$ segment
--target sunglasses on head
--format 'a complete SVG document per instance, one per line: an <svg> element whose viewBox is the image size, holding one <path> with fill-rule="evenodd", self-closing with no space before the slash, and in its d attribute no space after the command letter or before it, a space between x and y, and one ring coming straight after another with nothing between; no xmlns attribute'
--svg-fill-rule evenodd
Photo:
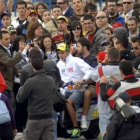
<svg viewBox="0 0 140 140"><path fill-rule="evenodd" d="M123 2L123 4L131 4L133 2Z"/></svg>
<svg viewBox="0 0 140 140"><path fill-rule="evenodd" d="M106 17L104 16L98 16L100 17L96 17L96 19L100 19L101 18L102 19Z"/></svg>
<svg viewBox="0 0 140 140"><path fill-rule="evenodd" d="M73 27L72 30L81 30L81 28L79 27Z"/></svg>
<svg viewBox="0 0 140 140"><path fill-rule="evenodd" d="M133 50L138 50L140 48L138 47L132 47Z"/></svg>

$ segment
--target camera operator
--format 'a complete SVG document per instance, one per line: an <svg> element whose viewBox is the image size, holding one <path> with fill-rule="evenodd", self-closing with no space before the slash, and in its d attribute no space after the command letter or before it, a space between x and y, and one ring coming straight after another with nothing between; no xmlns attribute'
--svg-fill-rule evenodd
<svg viewBox="0 0 140 140"><path fill-rule="evenodd" d="M121 112L117 108L115 114L113 115L105 133L104 138L103 140L139 140L140 138L140 108L136 106L131 106L134 110L134 114L135 114L131 119L127 120L124 117ZM128 105L130 106L132 101L130 95L128 93L124 92L122 93L121 93L117 96L120 98Z"/></svg>

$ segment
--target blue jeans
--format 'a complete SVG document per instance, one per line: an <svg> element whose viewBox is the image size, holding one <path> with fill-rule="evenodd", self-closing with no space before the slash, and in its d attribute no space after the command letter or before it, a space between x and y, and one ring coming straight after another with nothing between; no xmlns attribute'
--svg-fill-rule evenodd
<svg viewBox="0 0 140 140"><path fill-rule="evenodd" d="M57 112L55 110L54 112L54 116L55 126L55 130L54 135L55 139L53 140L57 140L57 118L58 120L57 116Z"/></svg>

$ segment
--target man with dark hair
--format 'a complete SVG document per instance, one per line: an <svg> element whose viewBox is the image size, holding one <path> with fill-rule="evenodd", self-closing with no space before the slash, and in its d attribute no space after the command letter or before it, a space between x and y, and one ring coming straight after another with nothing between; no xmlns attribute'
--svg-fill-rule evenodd
<svg viewBox="0 0 140 140"><path fill-rule="evenodd" d="M134 56L131 50L128 49L129 43L128 38L125 36L123 36L119 35L121 36L116 36L115 39L114 43L116 48L120 51L120 61L123 60L128 60L132 61L134 58Z"/></svg>
<svg viewBox="0 0 140 140"><path fill-rule="evenodd" d="M69 5L69 1L67 0L57 0L57 5L61 6L61 7L63 11L63 15L67 17L68 18L74 14L74 9L70 6Z"/></svg>
<svg viewBox="0 0 140 140"><path fill-rule="evenodd" d="M97 59L93 53L90 53L90 43L87 39L83 37L84 38L79 39L77 43L77 47L76 48L79 56L87 63L92 67L95 68L97 68L98 64ZM82 129L88 128L87 119L86 119L88 111L89 111L90 104L92 99L95 98L96 98L95 87L95 82L94 82L90 84L89 84L84 92L84 97L83 112L83 116L86 116L82 118L81 123L82 121L81 126Z"/></svg>
<svg viewBox="0 0 140 140"><path fill-rule="evenodd" d="M61 80L61 79L60 75L59 70L56 65L54 61L49 60L45 60L44 62L43 60L43 68L46 73L46 75L48 75L52 77L53 77L54 80L56 85L56 89L58 87L59 83ZM34 72L30 63L26 65L22 68L22 70L20 78L20 84L22 87L29 77L31 77L34 73ZM21 116L23 117L19 118L20 124L22 121L22 126L20 126L24 128L26 123L27 118L26 114L27 114L26 103L24 102L22 106L23 107L22 109ZM32 56L41 56L41 52L37 49L36 48L32 48L32 49L29 53L29 58L32 58ZM57 118L54 112L55 124L55 140L57 140Z"/></svg>
<svg viewBox="0 0 140 140"><path fill-rule="evenodd" d="M87 15L88 14L93 15L91 16L95 17L98 11L97 10L97 6L96 5L92 3L89 3L85 6L84 11Z"/></svg>
<svg viewBox="0 0 140 140"><path fill-rule="evenodd" d="M9 32L5 31L0 31L0 70L5 80L7 87L5 91L2 93L8 96L6 97L10 98L9 99L11 103L14 110L15 110L15 104L14 95L12 91L13 89L14 78L13 77L18 74L17 68L14 66L22 59L22 55L21 54L25 46L24 47L24 43L21 43L19 46L19 50L15 56L13 58L13 53L10 47L10 36Z"/></svg>
<svg viewBox="0 0 140 140"><path fill-rule="evenodd" d="M52 14L54 18L55 19L53 19L46 24L45 27L50 33L53 37L55 35L58 33L58 29L57 18L61 15L62 15L63 12L61 7L59 5L55 5L52 9Z"/></svg>
<svg viewBox="0 0 140 140"><path fill-rule="evenodd" d="M74 9L74 14L69 18L71 23L72 22L75 20L79 21L81 16L84 14L83 7L83 5L82 0L72 0L72 4Z"/></svg>
<svg viewBox="0 0 140 140"><path fill-rule="evenodd" d="M27 13L26 15L27 3L26 2L22 0L23 1L19 0L18 0L16 6L19 17L14 21L12 22L12 26L13 24L16 29L20 24L25 24L27 21Z"/></svg>
<svg viewBox="0 0 140 140"><path fill-rule="evenodd" d="M27 14L27 22L24 24L20 24L17 28L17 35L24 35L22 36L26 37L27 28L29 25L30 24L34 22L37 22L38 20L38 15L37 11L33 10L29 10Z"/></svg>
<svg viewBox="0 0 140 140"><path fill-rule="evenodd" d="M111 75L110 79L111 79L112 82L114 82L114 84L113 86L108 88L107 85L108 80L107 79L105 76L102 77L100 81L100 88L101 92L100 94L103 101L112 100L114 100L116 96L118 96L121 92L125 92L126 91L131 97L134 105L140 106L140 91L139 93L140 87L140 79L137 79L134 74L133 70L133 66L131 62L129 61L121 61L119 65L119 68L121 76L123 80L121 82L116 75Z"/></svg>
<svg viewBox="0 0 140 140"><path fill-rule="evenodd" d="M101 43L105 40L107 39L107 37L105 31L102 29L98 29L100 28L96 27L95 22L95 18L91 15L86 14L86 16L85 14L83 21L84 19L84 24L87 31L86 38L90 41L91 45L91 47L90 51L94 53L95 54L97 54L99 52Z"/></svg>
<svg viewBox="0 0 140 140"><path fill-rule="evenodd" d="M62 33L64 36L64 40L65 42L70 39L70 35L67 27L68 25L68 21L67 17L66 17L62 15L60 15L57 19L58 29L61 33L62 31Z"/></svg>
<svg viewBox="0 0 140 140"><path fill-rule="evenodd" d="M138 26L138 19L134 16L133 16L129 18L127 22L128 32L129 40L132 41L130 40L134 37L140 37L140 30Z"/></svg>
<svg viewBox="0 0 140 140"><path fill-rule="evenodd" d="M108 15L108 23L112 25L117 22L119 22L123 24L124 26L124 18L122 17L121 16L118 12L117 9L117 4L116 0L107 0L106 5L107 5Z"/></svg>
<svg viewBox="0 0 140 140"><path fill-rule="evenodd" d="M95 81L97 83L99 82L101 77L104 75L109 76L112 74L117 75L121 80L121 77L119 69L119 64L120 54L118 50L119 49L114 48L110 48L108 52L107 53L108 58L108 62L107 64L102 66L103 67L100 67L92 72L90 76L92 80L93 83ZM99 92L100 91L96 91L97 96L98 100L98 111L100 112L99 116L100 128L101 136L103 136L103 135L106 130L106 128L109 122L110 122L110 118L111 118L114 112L109 105L108 102L104 102L101 98ZM89 81L83 83L82 80L81 81L77 82L81 85L89 83ZM109 85L112 85L113 83L112 84L109 80ZM102 72L103 74L102 76L101 74ZM98 85L97 86L98 88Z"/></svg>
<svg viewBox="0 0 140 140"><path fill-rule="evenodd" d="M133 65L135 69L138 69L138 67L140 64L140 37L135 37L131 39L131 42L132 46L131 46L135 55L135 58L133 60Z"/></svg>
<svg viewBox="0 0 140 140"><path fill-rule="evenodd" d="M49 76L48 77L43 69L43 63L42 56L40 55L32 55L32 56L30 59L31 65L34 72L34 76L33 74L24 84L19 90L16 98L19 103L21 103L26 99L28 99L28 118L27 122L26 127L23 133L23 138L27 140L33 139L35 140L39 140L41 137L42 139L43 140L47 140L45 139L53 140L54 138L54 132L55 128L53 116L53 99L55 91L55 82L53 78Z"/></svg>

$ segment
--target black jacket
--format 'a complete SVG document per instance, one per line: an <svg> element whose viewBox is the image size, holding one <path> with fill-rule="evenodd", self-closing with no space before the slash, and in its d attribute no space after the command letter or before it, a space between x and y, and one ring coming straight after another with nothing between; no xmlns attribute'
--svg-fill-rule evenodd
<svg viewBox="0 0 140 140"><path fill-rule="evenodd" d="M25 83L19 90L16 98L19 103L21 103L26 99L28 99L28 119L32 120L45 119L49 118L53 118L53 101L55 90L55 83L52 77L46 75L45 71L44 70L40 70L40 71L35 72L33 76L28 79Z"/></svg>
<svg viewBox="0 0 140 140"><path fill-rule="evenodd" d="M140 64L140 55L136 56L133 60L133 65L135 69L138 69L138 67Z"/></svg>
<svg viewBox="0 0 140 140"><path fill-rule="evenodd" d="M43 69L44 69L46 73L46 75L52 76L55 81L55 83L59 83L61 80L61 78L59 70L56 65L54 61L48 60L43 61L44 63ZM22 70L20 78L20 85L23 86L26 80L33 74L34 74L34 72L31 66L31 64L28 64L22 68Z"/></svg>
<svg viewBox="0 0 140 140"><path fill-rule="evenodd" d="M134 57L134 55L131 50L127 50L129 49L120 51L120 60L124 60L123 59L130 61L133 61Z"/></svg>
<svg viewBox="0 0 140 140"><path fill-rule="evenodd" d="M120 112L121 111L116 111L112 118L111 119L111 120L108 126L107 127L107 133L104 138L103 140L140 140L140 113L136 113L134 118L128 121L126 121Z"/></svg>

